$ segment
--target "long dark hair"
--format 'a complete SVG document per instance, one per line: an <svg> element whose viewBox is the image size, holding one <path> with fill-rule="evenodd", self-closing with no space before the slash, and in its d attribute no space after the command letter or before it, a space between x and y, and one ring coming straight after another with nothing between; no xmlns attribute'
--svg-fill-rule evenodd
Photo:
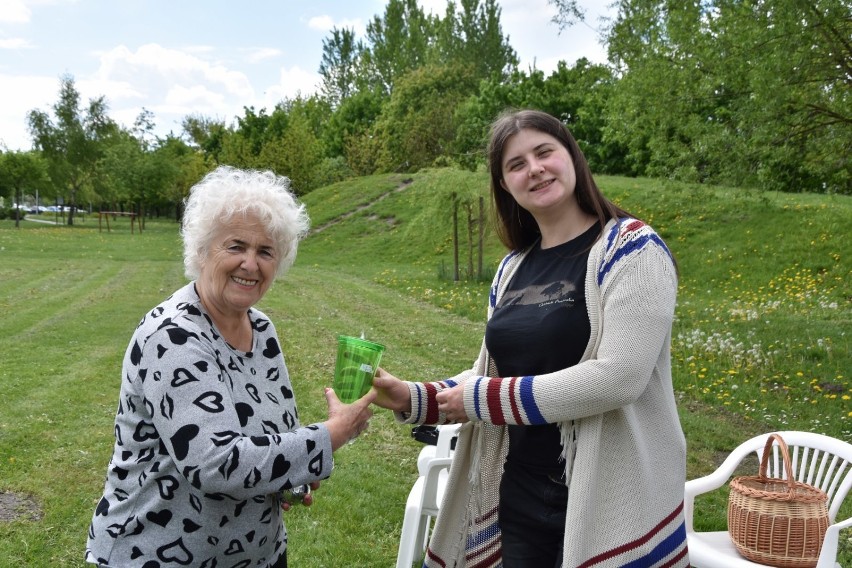
<svg viewBox="0 0 852 568"><path fill-rule="evenodd" d="M538 225L530 213L519 206L511 194L502 187L502 162L505 144L509 138L524 129L533 129L553 136L566 148L572 160L576 176L575 196L581 209L597 218L602 229L611 218L627 217L631 215L604 197L594 181L587 161L576 141L564 124L552 115L536 110L513 110L504 112L492 125L487 153L491 178L490 183L492 196L496 213L497 234L503 244L511 250L522 250L533 244L540 236Z"/></svg>

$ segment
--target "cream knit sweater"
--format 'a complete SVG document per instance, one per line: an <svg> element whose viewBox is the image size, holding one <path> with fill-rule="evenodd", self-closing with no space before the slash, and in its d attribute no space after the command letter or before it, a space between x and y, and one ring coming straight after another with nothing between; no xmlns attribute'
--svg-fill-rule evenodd
<svg viewBox="0 0 852 568"><path fill-rule="evenodd" d="M686 443L680 426L671 382L670 341L677 287L676 269L665 243L650 227L635 219L611 220L589 254L586 287L591 336L581 362L573 367L537 376L497 378L484 345L473 368L453 378L441 382L409 383L412 397L412 414L398 414L400 422L441 424L446 421L434 402L437 391L463 383L465 405L470 422L461 428L442 507L426 555L424 567L486 568L502 566L498 517L499 485L508 445L507 424L560 424L569 490L564 547L563 568L681 568L689 566L683 512ZM499 267L492 286L488 317L527 253L509 253Z"/></svg>

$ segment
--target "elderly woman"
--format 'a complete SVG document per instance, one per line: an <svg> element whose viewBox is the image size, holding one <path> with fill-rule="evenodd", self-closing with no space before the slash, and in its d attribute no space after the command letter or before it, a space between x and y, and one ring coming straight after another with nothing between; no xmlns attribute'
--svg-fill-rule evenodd
<svg viewBox="0 0 852 568"><path fill-rule="evenodd" d="M274 326L264 314L253 307L294 262L298 243L310 225L303 207L289 191L289 181L274 174L220 167L194 186L187 201L182 230L186 275L193 280L143 316L131 339L123 361L121 389L115 425L115 443L102 498L98 501L88 535L86 561L100 566L122 568L166 566L286 567L287 535L280 512L288 507L281 493L308 484L315 488L333 472L332 452L367 428L374 392L348 406L341 403L331 389L326 389L328 420L301 427L290 380Z"/></svg>

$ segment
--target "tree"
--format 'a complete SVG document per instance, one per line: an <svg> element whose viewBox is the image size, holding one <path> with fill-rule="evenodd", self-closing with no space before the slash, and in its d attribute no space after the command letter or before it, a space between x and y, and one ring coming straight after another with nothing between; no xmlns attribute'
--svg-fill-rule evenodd
<svg viewBox="0 0 852 568"><path fill-rule="evenodd" d="M103 182L99 187L99 195L102 202L113 205L109 209L116 210L115 205L120 203L119 210L123 210L123 204L127 204L139 217L141 231L144 227L147 210L161 204L162 196L177 174L177 164L167 159L168 155L157 151L159 141L152 141L148 135L154 131L152 115L143 109L131 131L119 129L110 138L99 166L103 175L98 177Z"/></svg>
<svg viewBox="0 0 852 568"><path fill-rule="evenodd" d="M495 78L504 79L517 68L518 62L517 54L509 43L509 38L503 36L500 20L501 10L495 0L460 0L459 12L455 1L449 0L443 20L438 21L435 48L438 54L438 60L433 62L442 64L463 63L472 64L474 68L474 75L481 79Z"/></svg>
<svg viewBox="0 0 852 568"><path fill-rule="evenodd" d="M586 155L594 172L623 173L624 147L605 139L604 109L617 82L608 67L591 63L585 59L580 59L572 67L560 61L555 71L546 78L542 71L534 69L528 73L516 70L506 79L493 78L480 83L478 94L470 97L456 110L458 129L452 148L454 161L466 169L475 169L485 162L484 151L487 143L488 127L500 112L508 108L536 108L560 118L572 132Z"/></svg>
<svg viewBox="0 0 852 568"><path fill-rule="evenodd" d="M400 79L396 88L377 123L375 132L383 149L379 164L381 171L415 171L435 164L438 158L449 154L457 129L455 108L476 91L477 81L470 66L457 65L442 67L428 65L415 70Z"/></svg>
<svg viewBox="0 0 852 568"><path fill-rule="evenodd" d="M56 123L46 112L32 109L28 114L29 129L33 137L35 148L41 150L48 164L49 175L60 192L67 197L66 202L71 206L67 224L73 225L74 212L80 192L91 187L97 168L98 161L102 156L104 148L102 142L117 127L107 114L107 105L104 97L90 100L87 107L80 108L80 96L75 87L73 78L68 75L61 77L59 99L53 107Z"/></svg>
<svg viewBox="0 0 852 568"><path fill-rule="evenodd" d="M223 140L228 130L224 121L207 117L200 115L188 115L182 122L182 129L188 140L203 152L205 158L209 160L211 164L220 164L220 154L222 150Z"/></svg>
<svg viewBox="0 0 852 568"><path fill-rule="evenodd" d="M852 193L852 176L845 159L852 151L852 63L852 21L847 0L708 0L685 2L654 0L620 0L613 5L617 14L607 32L610 59L620 79L607 110L607 131L610 138L628 147L635 174L665 176L695 181L747 185L792 191L825 191ZM575 2L555 2L573 7Z"/></svg>
<svg viewBox="0 0 852 568"><path fill-rule="evenodd" d="M22 203L25 190L41 190L47 187L49 180L47 172L47 165L38 153L15 151L0 154L0 194L7 196L11 195L17 204L15 222L16 227L20 227L20 207Z"/></svg>
<svg viewBox="0 0 852 568"><path fill-rule="evenodd" d="M353 94L341 103L329 117L326 126L323 130L322 138L327 156L342 156L349 157L346 151L346 142L354 137L359 137L369 132L381 112L385 98L379 92L364 90Z"/></svg>
<svg viewBox="0 0 852 568"><path fill-rule="evenodd" d="M434 18L426 16L415 0L389 0L385 10L384 18L376 17L367 24L367 43L369 48L363 52L361 72L365 74L368 84L364 88L376 88L389 95L393 90L396 81L405 74L426 64L430 42L434 35Z"/></svg>
<svg viewBox="0 0 852 568"><path fill-rule="evenodd" d="M163 161L171 164L174 169L174 174L162 188L161 200L174 206L176 220L180 220L182 216L182 206L184 199L188 197L190 188L202 178L211 168L204 157L203 153L187 144L183 139L171 135L161 141L155 151Z"/></svg>
<svg viewBox="0 0 852 568"><path fill-rule="evenodd" d="M332 108L336 108L350 97L357 89L357 78L359 62L364 49L363 43L356 41L354 29L341 29L334 27L331 38L323 40L323 54L319 69L319 73L322 78L321 93Z"/></svg>
<svg viewBox="0 0 852 568"><path fill-rule="evenodd" d="M296 100L287 102L288 127L282 136L269 141L263 147L258 161L259 167L272 170L279 174L290 178L293 191L298 195L302 195L315 188L315 182L323 157L322 146L312 123L312 105L309 100L297 98Z"/></svg>

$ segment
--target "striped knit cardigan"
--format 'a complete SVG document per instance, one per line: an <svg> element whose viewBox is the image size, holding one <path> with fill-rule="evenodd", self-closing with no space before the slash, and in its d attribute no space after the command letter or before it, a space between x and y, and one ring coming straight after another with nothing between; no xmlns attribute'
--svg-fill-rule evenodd
<svg viewBox="0 0 852 568"><path fill-rule="evenodd" d="M653 229L636 219L611 220L589 254L586 289L592 336L580 363L570 368L537 376L494 378L497 374L484 345L473 369L441 382L408 383L412 397L412 412L396 415L400 422L442 424L446 420L436 407L435 393L463 382L465 405L470 422L461 427L443 503L423 565L428 568L489 568L502 566L498 519L499 485L508 445L507 424L559 423L569 489L564 544L563 568L681 568L689 566L683 512L686 444L679 421L671 381L670 342L677 287L676 269L666 245ZM488 317L527 253L510 253L501 264L493 282Z"/></svg>

